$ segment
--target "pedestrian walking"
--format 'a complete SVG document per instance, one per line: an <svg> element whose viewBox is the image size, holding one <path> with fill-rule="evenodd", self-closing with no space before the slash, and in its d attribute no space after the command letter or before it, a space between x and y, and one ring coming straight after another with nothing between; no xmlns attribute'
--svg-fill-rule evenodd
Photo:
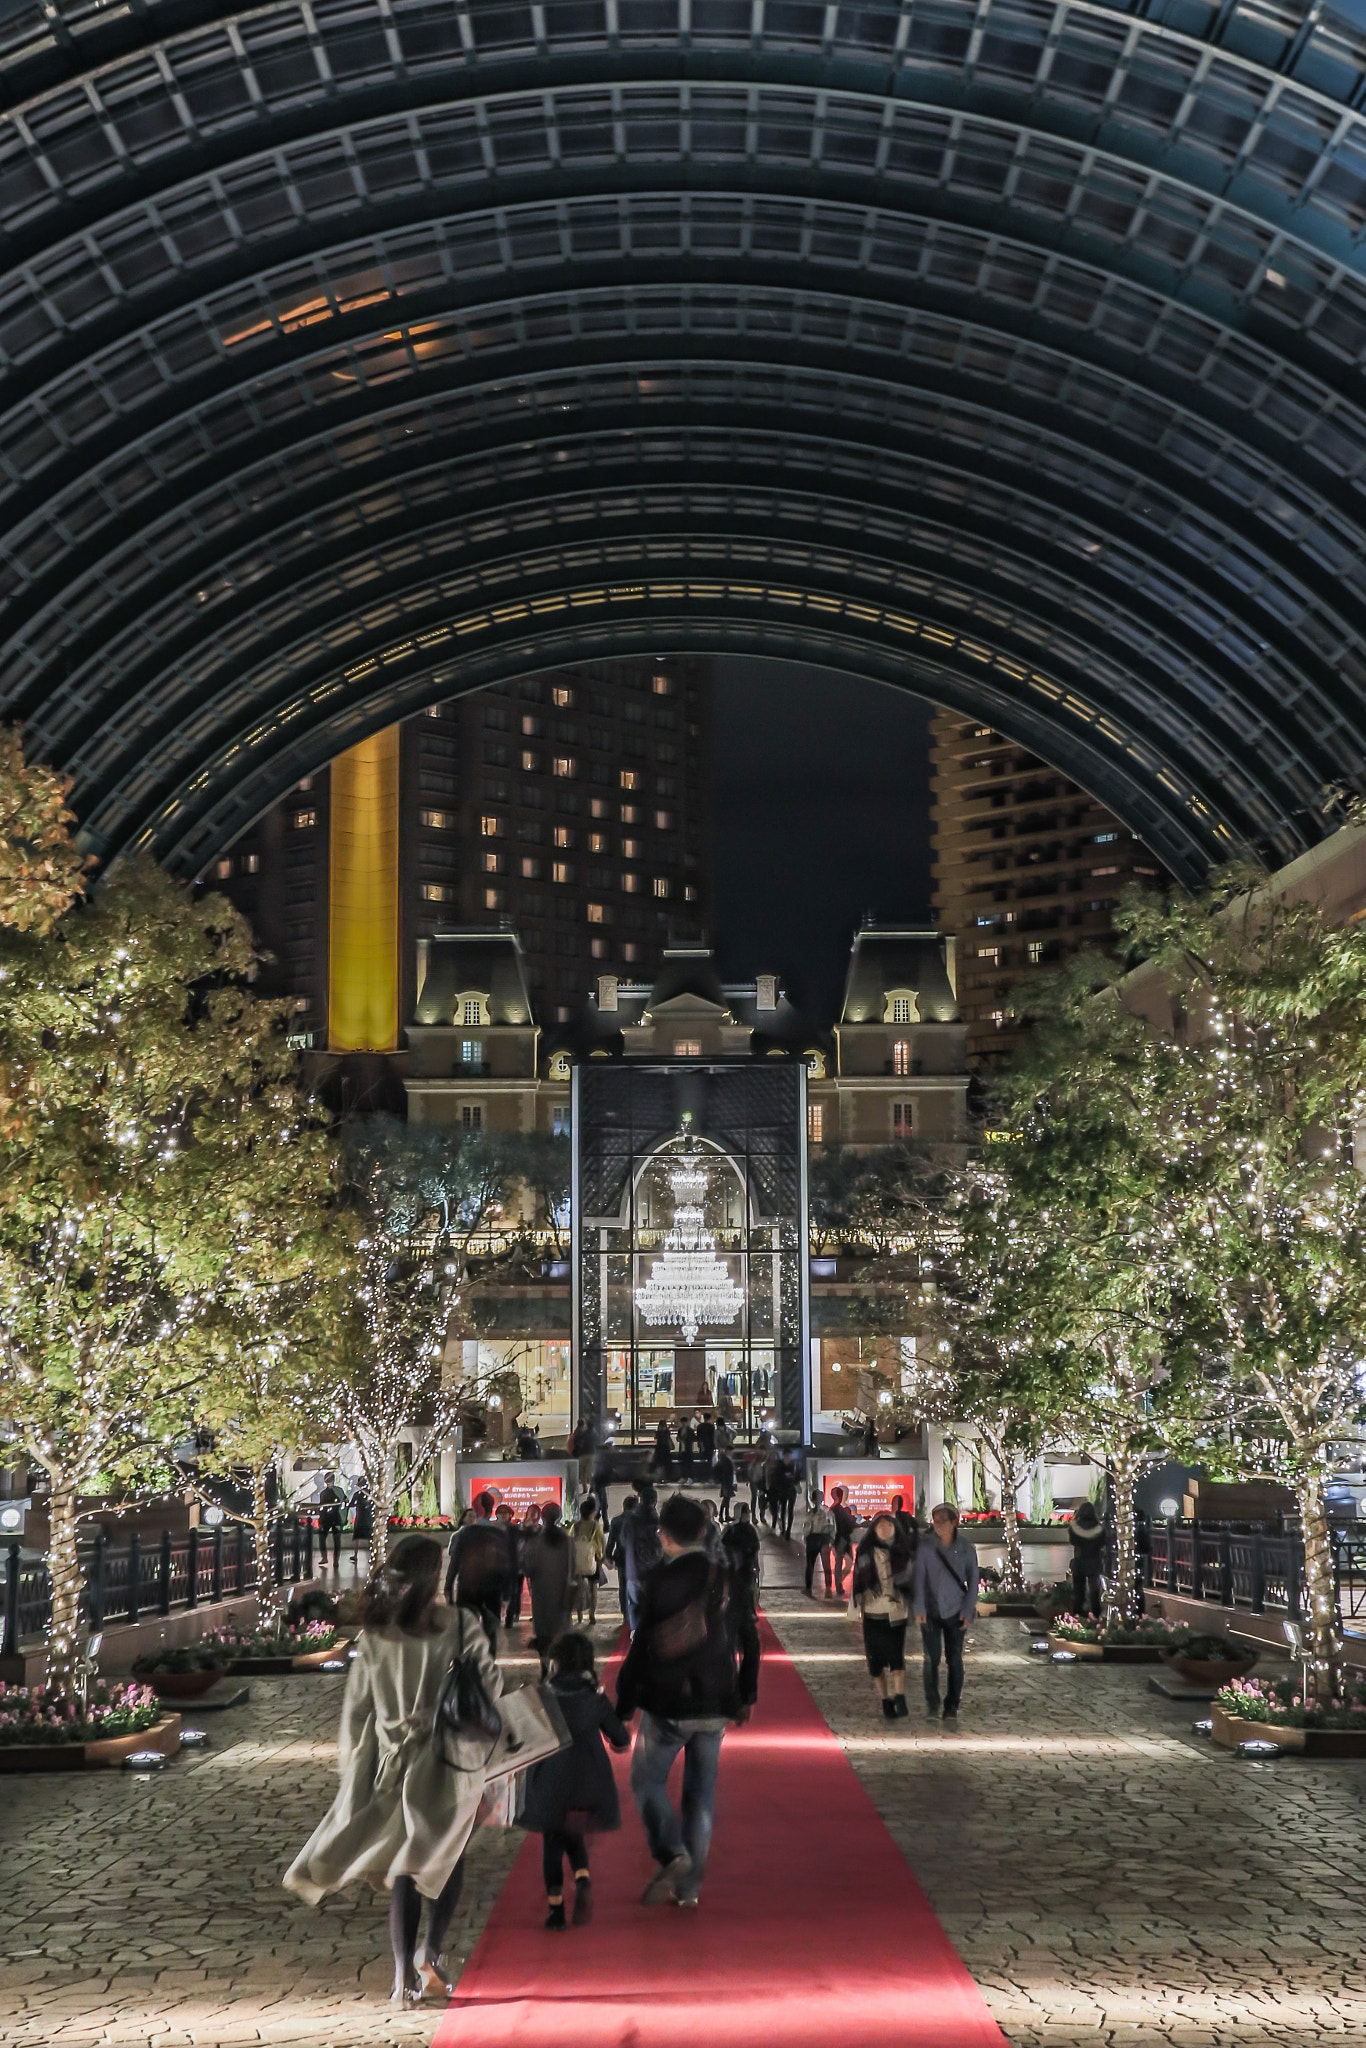
<svg viewBox="0 0 1366 2048"><path fill-rule="evenodd" d="M656 1429L653 1452L650 1467L651 1472L660 1483L672 1483L674 1472L673 1457L674 1445L667 1418L661 1418Z"/></svg>
<svg viewBox="0 0 1366 2048"><path fill-rule="evenodd" d="M485 1489L477 1496L472 1510L452 1537L447 1554L445 1593L447 1601L476 1613L482 1622L491 1652L496 1654L498 1624L501 1610L508 1599L517 1568L515 1542L510 1528L495 1518L495 1496Z"/></svg>
<svg viewBox="0 0 1366 2048"><path fill-rule="evenodd" d="M656 1489L649 1481L638 1482L636 1505L622 1520L620 1541L624 1556L623 1592L628 1626L633 1633L638 1622L642 1592L649 1575L660 1561L661 1553Z"/></svg>
<svg viewBox="0 0 1366 2048"><path fill-rule="evenodd" d="M680 1484L691 1484L695 1476L695 1463L697 1440L696 1431L691 1419L685 1419L679 1432Z"/></svg>
<svg viewBox="0 0 1366 2048"><path fill-rule="evenodd" d="M769 1482L769 1498L772 1511L774 1533L786 1540L791 1539L798 1488L797 1476L791 1463L779 1454L774 1461Z"/></svg>
<svg viewBox="0 0 1366 2048"><path fill-rule="evenodd" d="M905 1639L909 1608L908 1590L914 1571L915 1551L906 1541L890 1510L876 1513L856 1552L851 1595L861 1617L866 1661L882 1703L884 1718L890 1721L907 1716L905 1697Z"/></svg>
<svg viewBox="0 0 1366 2048"><path fill-rule="evenodd" d="M832 1553L835 1572L837 1597L845 1598L845 1574L852 1560L854 1537L857 1521L848 1504L847 1489L841 1485L831 1489L830 1511L834 1529L832 1544Z"/></svg>
<svg viewBox="0 0 1366 2048"><path fill-rule="evenodd" d="M1068 1535L1071 1548L1071 1572L1073 1591L1073 1611L1081 1617L1090 1612L1099 1617L1102 1612L1101 1573L1105 1528L1092 1500L1086 1499L1078 1504L1068 1525Z"/></svg>
<svg viewBox="0 0 1366 2048"><path fill-rule="evenodd" d="M732 1510L731 1505L735 1493L736 1477L734 1460L727 1450L717 1450L714 1462L714 1474L719 1493L719 1518L722 1523L730 1523Z"/></svg>
<svg viewBox="0 0 1366 2048"><path fill-rule="evenodd" d="M967 1627L975 1620L978 1583L978 1562L975 1544L958 1533L959 1518L956 1508L942 1502L932 1510L932 1532L917 1548L913 1582L913 1603L924 1646L924 1686L927 1714L933 1718L939 1710L939 1668L941 1649L948 1673L942 1717L955 1719L963 1691L963 1645Z"/></svg>
<svg viewBox="0 0 1366 2048"><path fill-rule="evenodd" d="M358 1481L351 1499L351 1511L353 1546L353 1571L358 1569L359 1552L363 1549L368 1553L372 1543L373 1521L373 1509L368 1493Z"/></svg>
<svg viewBox="0 0 1366 2048"><path fill-rule="evenodd" d="M454 1661L470 1658L490 1698L500 1694L502 1681L477 1617L464 1608L437 1605L443 1551L434 1538L416 1533L403 1536L360 1595L361 1628L346 1684L339 1737L339 1789L331 1807L288 1871L283 1883L309 1904L360 1880L391 1889L390 1930L396 1973L391 2003L415 2006L426 1990L448 1999L455 1988L443 1954L447 1931L460 1895L464 1855L483 1790L483 1773L452 1770L431 1741L437 1706ZM415 1961L422 1899L429 1901L422 1962Z"/></svg>
<svg viewBox="0 0 1366 2048"><path fill-rule="evenodd" d="M760 1645L753 1612L746 1600L730 1598L729 1573L705 1551L705 1516L696 1502L675 1494L658 1517L663 1560L645 1585L637 1628L618 1676L617 1707L623 1721L642 1711L630 1771L632 1790L658 1870L643 1893L644 1904L676 1902L692 1908L699 1903L713 1828L715 1789L725 1728L748 1720L757 1696ZM668 1773L681 1750L684 1758L681 1812L675 1811L668 1796Z"/></svg>
<svg viewBox="0 0 1366 2048"><path fill-rule="evenodd" d="M898 1492L890 1497L890 1510L904 1538L913 1551L918 1546L919 1536L919 1528L914 1515L905 1509L904 1496Z"/></svg>
<svg viewBox="0 0 1366 2048"><path fill-rule="evenodd" d="M767 1510L767 1480L766 1455L761 1448L757 1448L748 1455L746 1478L750 1493L750 1518L757 1525Z"/></svg>
<svg viewBox="0 0 1366 2048"><path fill-rule="evenodd" d="M708 1496L701 1504L706 1521L705 1546L707 1553L719 1562L724 1562L723 1533L718 1520L716 1503Z"/></svg>
<svg viewBox="0 0 1366 2048"><path fill-rule="evenodd" d="M560 1932L567 1927L563 1865L568 1862L574 1886L573 1926L590 1923L593 1906L587 1836L620 1829L620 1806L615 1777L603 1743L604 1734L618 1752L630 1747L629 1731L599 1687L592 1644L585 1634L570 1630L549 1647L548 1680L571 1736L570 1745L533 1766L528 1774L521 1826L542 1836L544 1882L547 1896L546 1929Z"/></svg>
<svg viewBox="0 0 1366 2048"><path fill-rule="evenodd" d="M318 1497L320 1550L320 1562L326 1568L326 1553L330 1537L333 1547L333 1571L339 1570L341 1541L344 1525L345 1500L335 1481L333 1472L325 1472L323 1486Z"/></svg>
<svg viewBox="0 0 1366 2048"><path fill-rule="evenodd" d="M759 1533L752 1520L749 1508L741 1503L732 1522L727 1526L721 1540L731 1575L732 1598L746 1598L752 1608L757 1608L762 1553Z"/></svg>
<svg viewBox="0 0 1366 2048"><path fill-rule="evenodd" d="M861 1437L861 1452L864 1457L875 1458L880 1456L876 1419L870 1415L865 1425Z"/></svg>
<svg viewBox="0 0 1366 2048"><path fill-rule="evenodd" d="M814 1574L818 1561L823 1569L826 1598L830 1595L832 1584L832 1544L834 1533L834 1519L818 1495L812 1494L809 1499L802 1530L805 1549L805 1591L814 1597Z"/></svg>
<svg viewBox="0 0 1366 2048"><path fill-rule="evenodd" d="M577 1623L587 1617L590 1625L596 1622L596 1609L600 1567L602 1563L605 1547L604 1533L596 1502L590 1494L581 1504L573 1529L574 1617Z"/></svg>
<svg viewBox="0 0 1366 2048"><path fill-rule="evenodd" d="M525 1539L522 1548L522 1569L531 1595L532 1645L540 1654L544 1665L551 1643L569 1627L574 1587L574 1546L561 1524L560 1508L556 1502L546 1502L540 1510L540 1528Z"/></svg>
<svg viewBox="0 0 1366 2048"><path fill-rule="evenodd" d="M697 1449L703 1479L711 1478L713 1472L717 1447L717 1433L715 1423L709 1412L704 1412L698 1422L696 1433Z"/></svg>
<svg viewBox="0 0 1366 2048"><path fill-rule="evenodd" d="M506 1510L507 1519L514 1536L515 1550L514 1572L505 1613L505 1626L511 1631L520 1621L525 1584L524 1557L526 1543L541 1529L541 1513L539 1505L530 1505L524 1512L521 1524L515 1524L511 1508ZM505 1510L499 1509L499 1520L503 1517Z"/></svg>

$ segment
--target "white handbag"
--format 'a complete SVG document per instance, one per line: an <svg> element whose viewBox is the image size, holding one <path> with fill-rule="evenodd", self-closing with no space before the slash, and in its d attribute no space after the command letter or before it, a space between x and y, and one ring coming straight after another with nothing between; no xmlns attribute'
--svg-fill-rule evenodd
<svg viewBox="0 0 1366 2048"><path fill-rule="evenodd" d="M568 1746L572 1739L557 1700L548 1684L527 1685L503 1694L495 1703L502 1719L502 1728L485 1769L485 1784L525 1769Z"/></svg>

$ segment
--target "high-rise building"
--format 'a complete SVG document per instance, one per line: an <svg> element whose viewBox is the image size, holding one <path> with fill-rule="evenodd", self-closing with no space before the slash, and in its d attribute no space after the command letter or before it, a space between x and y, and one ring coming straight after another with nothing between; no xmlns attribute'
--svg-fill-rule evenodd
<svg viewBox="0 0 1366 2048"><path fill-rule="evenodd" d="M1021 983L1086 948L1108 949L1114 942L1113 910L1121 888L1133 878L1158 887L1169 879L1158 861L1124 825L1072 781L1027 750L972 719L941 709L932 722L931 800L934 913L938 930L953 941L957 1002L966 1027L969 1064L991 1064L1015 1048L1023 1034L1019 1019Z"/></svg>
<svg viewBox="0 0 1366 2048"><path fill-rule="evenodd" d="M413 1015L420 944L452 926L517 927L537 1013L549 1024L576 1015L599 971L651 975L669 938L701 934L712 910L711 726L713 665L707 658L633 659L543 673L441 704L352 749L261 818L205 875L249 916L262 946L274 956L260 988L295 1001L298 1031L310 1046L342 1052L397 1049L400 1021Z"/></svg>

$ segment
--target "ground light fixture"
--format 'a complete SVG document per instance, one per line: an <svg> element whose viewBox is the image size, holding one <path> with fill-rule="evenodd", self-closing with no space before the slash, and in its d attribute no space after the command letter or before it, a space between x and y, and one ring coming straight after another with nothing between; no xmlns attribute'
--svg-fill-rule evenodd
<svg viewBox="0 0 1366 2048"><path fill-rule="evenodd" d="M1064 1664L1078 1661L1076 1652L1069 1649L1057 1649L1052 1652L1052 1661L1056 1664Z"/></svg>
<svg viewBox="0 0 1366 2048"><path fill-rule="evenodd" d="M148 1773L159 1770L164 1767L167 1759L159 1750L139 1750L131 1753L125 1758L124 1768L133 1772Z"/></svg>
<svg viewBox="0 0 1366 2048"><path fill-rule="evenodd" d="M1254 1738L1242 1741L1237 1745L1236 1754L1245 1760L1261 1762L1281 1757L1284 1753L1279 1744L1260 1738Z"/></svg>
<svg viewBox="0 0 1366 2048"><path fill-rule="evenodd" d="M1050 1645L1046 1639L1037 1639L1030 1642L1030 1653L1034 1655L1049 1655Z"/></svg>
<svg viewBox="0 0 1366 2048"><path fill-rule="evenodd" d="M182 1728L179 1738L181 1749L203 1749L209 1746L210 1739L206 1731L196 1728Z"/></svg>
<svg viewBox="0 0 1366 2048"><path fill-rule="evenodd" d="M1192 1722L1192 1732L1200 1736L1211 1737L1213 1732L1213 1722L1211 1718L1202 1718Z"/></svg>
<svg viewBox="0 0 1366 2048"><path fill-rule="evenodd" d="M319 1668L324 1672L337 1672L346 1670L349 1660L338 1658L324 1661Z"/></svg>

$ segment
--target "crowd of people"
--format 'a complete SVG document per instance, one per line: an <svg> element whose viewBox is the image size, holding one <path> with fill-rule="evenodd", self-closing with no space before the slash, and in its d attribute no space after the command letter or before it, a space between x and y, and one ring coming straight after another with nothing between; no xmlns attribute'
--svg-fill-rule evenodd
<svg viewBox="0 0 1366 2048"><path fill-rule="evenodd" d="M526 1771L518 1822L542 1836L547 1930L561 1932L592 1919L591 1837L623 1824L608 1748L631 1751L629 1786L655 1868L641 1902L696 1908L706 1874L725 1731L748 1720L759 1694L762 1527L789 1543L804 1475L799 1456L768 1443L744 1455L749 1501L736 1503L737 1458L709 1416L674 1433L662 1422L648 1471L631 1480L620 1512L608 1514L606 1488L583 1495L567 1522L553 1499L527 1509L520 1519L488 1489L477 1495L445 1549L429 1534L404 1535L365 1586L339 1741L340 1783L335 1802L286 1875L285 1884L311 1902L362 1878L390 1888L395 2003L451 1993L444 1943L460 1896L464 1854L479 1811L482 1776L448 1768L432 1736L456 1667L493 1702L500 1696L499 1631L516 1630L529 1595L531 1641L563 1725L562 1746ZM905 1637L913 1614L921 1630L926 1713L953 1721L962 1700L964 1638L977 1606L977 1553L946 1504L921 1529L899 1495L861 1522L844 1487L832 1487L828 1501L809 1494L801 1526L808 1596L846 1599L861 1625L866 1663L887 1721L905 1717ZM629 1638L610 1701L600 1681L591 1629L613 1572ZM667 1781L682 1755L682 1798L675 1808ZM703 1499L681 1490L697 1479L709 1484ZM428 1901L425 1937L418 1943L423 1900Z"/></svg>

